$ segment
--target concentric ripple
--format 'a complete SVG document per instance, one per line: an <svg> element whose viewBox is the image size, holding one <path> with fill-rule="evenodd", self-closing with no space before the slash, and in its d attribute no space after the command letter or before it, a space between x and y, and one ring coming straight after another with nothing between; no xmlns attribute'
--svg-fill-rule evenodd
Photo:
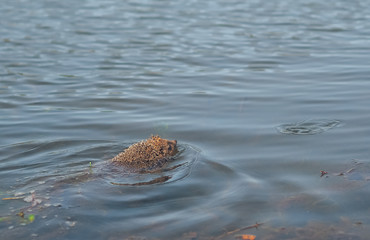
<svg viewBox="0 0 370 240"><path fill-rule="evenodd" d="M283 124L277 127L277 130L282 133L285 134L306 135L310 135L322 133L331 129L339 125L341 121L337 120L307 120L309 121L304 121L296 123L293 123Z"/></svg>
<svg viewBox="0 0 370 240"><path fill-rule="evenodd" d="M103 171L104 178L114 185L137 186L149 185L156 184L167 183L179 180L187 176L190 172L193 164L197 159L200 151L197 149L189 145L184 144L178 146L179 152L174 156L174 160L162 168L151 171L139 172L135 172L129 171L122 166L118 165L111 164L107 162L101 171Z"/></svg>

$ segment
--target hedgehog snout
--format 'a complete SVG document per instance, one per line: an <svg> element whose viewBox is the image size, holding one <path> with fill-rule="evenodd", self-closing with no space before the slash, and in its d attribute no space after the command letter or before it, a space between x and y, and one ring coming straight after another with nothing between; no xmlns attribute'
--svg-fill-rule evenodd
<svg viewBox="0 0 370 240"><path fill-rule="evenodd" d="M175 140L169 140L168 143L168 151L172 152L172 151L176 151L177 141ZM175 153L171 153L173 154Z"/></svg>

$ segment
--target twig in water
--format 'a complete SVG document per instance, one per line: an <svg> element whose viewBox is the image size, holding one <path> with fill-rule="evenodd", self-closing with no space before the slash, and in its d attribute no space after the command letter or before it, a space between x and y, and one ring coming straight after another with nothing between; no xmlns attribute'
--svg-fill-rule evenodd
<svg viewBox="0 0 370 240"><path fill-rule="evenodd" d="M22 199L25 197L21 196L23 197L14 197L2 198L2 200L13 200Z"/></svg>

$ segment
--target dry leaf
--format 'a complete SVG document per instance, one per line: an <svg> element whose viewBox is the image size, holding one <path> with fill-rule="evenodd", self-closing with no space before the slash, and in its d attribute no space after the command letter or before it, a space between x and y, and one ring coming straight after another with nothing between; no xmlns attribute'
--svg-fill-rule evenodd
<svg viewBox="0 0 370 240"><path fill-rule="evenodd" d="M255 240L256 236L254 235L246 234L241 235L242 238L240 239L247 240Z"/></svg>

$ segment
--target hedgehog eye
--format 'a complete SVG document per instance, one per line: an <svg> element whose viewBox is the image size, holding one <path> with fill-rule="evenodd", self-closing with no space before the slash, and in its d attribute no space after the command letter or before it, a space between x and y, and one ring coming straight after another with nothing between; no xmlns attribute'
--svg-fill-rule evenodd
<svg viewBox="0 0 370 240"><path fill-rule="evenodd" d="M169 144L168 150L172 150L171 144L170 146Z"/></svg>

